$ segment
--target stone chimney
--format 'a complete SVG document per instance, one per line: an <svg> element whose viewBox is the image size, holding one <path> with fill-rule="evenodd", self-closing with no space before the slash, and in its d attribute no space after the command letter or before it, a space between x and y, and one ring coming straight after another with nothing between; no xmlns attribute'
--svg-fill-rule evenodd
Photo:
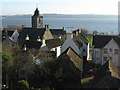
<svg viewBox="0 0 120 90"><path fill-rule="evenodd" d="M80 35L81 32L82 33L81 29L78 29Z"/></svg>
<svg viewBox="0 0 120 90"><path fill-rule="evenodd" d="M77 29L76 31L76 36L78 36L79 35L79 31Z"/></svg>
<svg viewBox="0 0 120 90"><path fill-rule="evenodd" d="M45 30L49 30L49 25L45 25Z"/></svg>

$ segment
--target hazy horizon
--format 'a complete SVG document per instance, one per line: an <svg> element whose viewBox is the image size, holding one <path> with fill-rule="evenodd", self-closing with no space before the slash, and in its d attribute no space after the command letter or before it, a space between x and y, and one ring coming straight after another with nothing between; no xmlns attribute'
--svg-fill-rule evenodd
<svg viewBox="0 0 120 90"><path fill-rule="evenodd" d="M40 15L90 15L93 16L91 15L100 16L117 16L119 15L111 14L65 14L53 13L44 13ZM26 14L22 13L24 14L13 14L7 15L9 14L5 15L0 15L1 16L16 16L19 15L17 16L28 15L34 15L32 14L28 14L30 13Z"/></svg>
<svg viewBox="0 0 120 90"><path fill-rule="evenodd" d="M35 1L28 0L30 1L26 0L22 1L23 0L19 1L7 0L2 0L4 1L0 1L1 13L3 15L15 15L24 14L22 13L27 14L33 14L37 6L41 14L46 14L44 13L51 14L49 13L62 14L92 14L109 15L118 15L118 1L120 0L58 0L60 1L56 0L33 0Z"/></svg>

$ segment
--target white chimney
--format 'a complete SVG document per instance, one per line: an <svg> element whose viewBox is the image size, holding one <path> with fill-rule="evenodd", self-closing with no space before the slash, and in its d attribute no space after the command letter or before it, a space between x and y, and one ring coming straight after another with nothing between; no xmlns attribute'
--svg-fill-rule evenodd
<svg viewBox="0 0 120 90"><path fill-rule="evenodd" d="M79 33L81 33L82 32L79 28Z"/></svg>
<svg viewBox="0 0 120 90"><path fill-rule="evenodd" d="M45 40L43 38L42 42L42 46L40 47L45 46L46 46Z"/></svg>

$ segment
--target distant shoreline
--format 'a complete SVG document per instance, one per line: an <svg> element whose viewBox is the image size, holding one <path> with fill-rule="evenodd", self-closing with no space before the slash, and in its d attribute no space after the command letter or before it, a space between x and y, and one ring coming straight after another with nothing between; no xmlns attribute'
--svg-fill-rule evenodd
<svg viewBox="0 0 120 90"><path fill-rule="evenodd" d="M106 15L92 14L41 14L42 16L46 18L48 17L51 18L49 17L56 18L118 18L118 15ZM0 15L3 17L10 17L19 18L17 17L22 18L24 18L22 17L27 18L28 16L28 18L32 16L32 14L27 14L23 15Z"/></svg>

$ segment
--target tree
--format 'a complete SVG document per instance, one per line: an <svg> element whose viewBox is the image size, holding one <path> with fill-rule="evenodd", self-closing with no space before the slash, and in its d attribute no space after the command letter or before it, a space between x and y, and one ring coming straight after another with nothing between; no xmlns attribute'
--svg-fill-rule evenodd
<svg viewBox="0 0 120 90"><path fill-rule="evenodd" d="M8 56L4 51L2 54L2 84L9 86L7 85L9 85L8 78L11 74L12 69L9 63L11 59L10 56Z"/></svg>
<svg viewBox="0 0 120 90"><path fill-rule="evenodd" d="M2 59L3 65L2 63L3 67L3 73L4 75L2 76L7 76L9 78L8 83L10 88L11 82L13 87L14 86L19 85L16 83L19 83L19 80L23 79L27 79L32 72L33 64L33 59L30 53L28 52L23 52L22 48L21 50L19 46L15 44L11 45L12 44L6 44L6 42L4 42L3 45L3 52L2 57L3 55ZM3 77L3 81L7 81L6 80L6 77ZM7 82L3 83L5 84Z"/></svg>
<svg viewBox="0 0 120 90"><path fill-rule="evenodd" d="M84 29L81 29L82 36L83 35L85 36L89 34L88 30Z"/></svg>
<svg viewBox="0 0 120 90"><path fill-rule="evenodd" d="M65 88L76 87L76 88L80 87L80 71L77 69L76 68L73 63L69 60L59 59L60 60L45 61L46 62L39 64L41 65L35 65L34 72L29 79L30 85L34 87L40 87L42 88L47 87L62 88L60 87L64 88L67 87Z"/></svg>
<svg viewBox="0 0 120 90"><path fill-rule="evenodd" d="M93 35L97 35L98 33L98 31L93 31Z"/></svg>
<svg viewBox="0 0 120 90"><path fill-rule="evenodd" d="M22 27L20 26L12 25L8 25L5 29L9 31L17 30L21 30Z"/></svg>

